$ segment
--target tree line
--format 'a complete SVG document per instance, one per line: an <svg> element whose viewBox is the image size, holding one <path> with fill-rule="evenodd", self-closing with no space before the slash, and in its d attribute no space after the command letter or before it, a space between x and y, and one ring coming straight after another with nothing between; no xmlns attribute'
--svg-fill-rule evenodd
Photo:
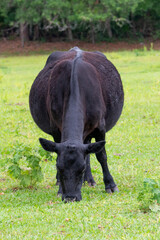
<svg viewBox="0 0 160 240"><path fill-rule="evenodd" d="M160 7L159 0L0 0L0 37L6 38L9 37L19 36L23 46L25 41L31 40L52 41L59 39L72 41L73 39L86 40L91 42L109 40L113 38L123 39L124 38L138 38L151 37L155 39L160 38Z"/></svg>

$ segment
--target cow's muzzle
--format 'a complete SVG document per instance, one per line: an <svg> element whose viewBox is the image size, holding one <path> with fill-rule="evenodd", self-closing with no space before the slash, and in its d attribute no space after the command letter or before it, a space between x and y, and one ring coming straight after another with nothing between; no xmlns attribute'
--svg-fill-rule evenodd
<svg viewBox="0 0 160 240"><path fill-rule="evenodd" d="M65 197L64 200L65 203L77 201L76 199L78 198L75 197Z"/></svg>
<svg viewBox="0 0 160 240"><path fill-rule="evenodd" d="M82 199L81 194L76 194L78 195L69 195L63 196L62 194L62 201L66 202L65 203L79 201Z"/></svg>

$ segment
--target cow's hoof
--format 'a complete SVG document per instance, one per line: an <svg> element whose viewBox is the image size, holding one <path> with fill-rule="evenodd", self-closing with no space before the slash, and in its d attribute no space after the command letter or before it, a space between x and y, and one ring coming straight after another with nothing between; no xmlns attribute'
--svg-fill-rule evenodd
<svg viewBox="0 0 160 240"><path fill-rule="evenodd" d="M115 192L119 192L119 190L117 186L116 186L112 188L109 188L105 189L107 193L110 193L108 194Z"/></svg>
<svg viewBox="0 0 160 240"><path fill-rule="evenodd" d="M94 181L88 181L88 186L92 187L96 186L96 182Z"/></svg>
<svg viewBox="0 0 160 240"><path fill-rule="evenodd" d="M93 187L97 184L96 183L91 175L91 177L87 177L87 175L84 179L84 183L87 182L88 184L88 186Z"/></svg>

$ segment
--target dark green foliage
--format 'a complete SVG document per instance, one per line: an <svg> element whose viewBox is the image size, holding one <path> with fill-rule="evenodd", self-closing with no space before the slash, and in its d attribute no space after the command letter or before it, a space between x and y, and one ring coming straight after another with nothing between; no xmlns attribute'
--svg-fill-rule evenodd
<svg viewBox="0 0 160 240"><path fill-rule="evenodd" d="M52 40L55 38L59 38L73 40L73 38L91 40L92 42L106 40L112 38L139 37L152 37L157 40L160 36L159 32L160 18L160 7L159 0L124 0L90 0L88 1L84 0L80 1L76 0L68 0L64 1L50 0L46 1L42 0L0 0L0 26L2 30L0 35L6 37L12 34L25 35L26 39L35 40L41 39L46 40ZM22 31L22 24L25 24L25 32Z"/></svg>
<svg viewBox="0 0 160 240"><path fill-rule="evenodd" d="M140 200L140 208L145 211L151 210L152 211L156 211L154 212L160 211L160 181L156 181L152 179L148 178L145 178L143 182L143 187L140 191L138 197L139 202Z"/></svg>
<svg viewBox="0 0 160 240"><path fill-rule="evenodd" d="M13 163L9 166L8 171L9 175L20 181L20 185L24 187L34 186L37 182L41 182L43 179L43 174L41 170L40 162L43 160L48 159L46 160L51 160L51 155L47 152L40 148L36 150L34 150L30 147L23 145L18 145L14 147L13 151L9 160Z"/></svg>
<svg viewBox="0 0 160 240"><path fill-rule="evenodd" d="M159 31L160 19L160 5L158 0L154 0L152 1L148 0L144 0L142 1L141 1L136 9L135 13L131 16L133 17L132 20L134 24L133 26L134 30L137 34L141 34L141 36L145 37L152 36L154 39L158 39L156 38L160 36L158 34L157 36L158 29Z"/></svg>

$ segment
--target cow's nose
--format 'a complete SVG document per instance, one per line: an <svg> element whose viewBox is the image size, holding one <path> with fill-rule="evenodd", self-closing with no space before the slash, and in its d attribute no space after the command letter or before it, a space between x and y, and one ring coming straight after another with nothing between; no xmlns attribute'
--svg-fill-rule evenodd
<svg viewBox="0 0 160 240"><path fill-rule="evenodd" d="M76 201L76 197L68 196L67 195L64 199L64 201L65 203L72 202Z"/></svg>

